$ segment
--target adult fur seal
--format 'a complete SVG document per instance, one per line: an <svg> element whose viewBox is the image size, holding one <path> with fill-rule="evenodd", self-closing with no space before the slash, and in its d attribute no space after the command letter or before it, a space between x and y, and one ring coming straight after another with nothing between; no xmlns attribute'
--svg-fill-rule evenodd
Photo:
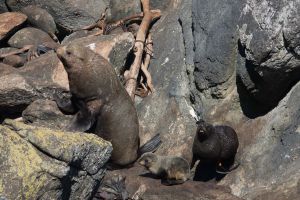
<svg viewBox="0 0 300 200"><path fill-rule="evenodd" d="M216 168L218 173L227 173L234 169L238 167L239 164L232 166L234 162L235 157L239 144L237 135L233 128L224 125L220 126L214 126L208 123L203 120L199 120L197 123L198 127L197 128L197 132L194 140L193 147L194 160L200 159L200 161L204 160L205 161L212 162L216 164Z"/></svg>
<svg viewBox="0 0 300 200"><path fill-rule="evenodd" d="M71 131L79 131L83 132L89 130L92 126L96 127L94 133L103 138L111 142L113 146L113 150L111 158L112 163L123 166L134 162L138 156L145 152L153 151L158 147L161 142L158 135L153 138L139 149L139 124L136 110L132 101L125 89L121 84L112 66L105 58L89 49L76 44L71 44L67 46L58 48L57 51L58 56L64 65L68 75L70 90L72 96L71 101L64 103L57 101L59 107L68 112L74 112L78 111L68 129Z"/></svg>

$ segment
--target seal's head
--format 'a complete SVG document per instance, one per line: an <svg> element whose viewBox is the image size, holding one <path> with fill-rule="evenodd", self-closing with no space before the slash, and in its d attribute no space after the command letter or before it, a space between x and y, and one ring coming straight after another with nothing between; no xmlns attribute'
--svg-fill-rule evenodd
<svg viewBox="0 0 300 200"><path fill-rule="evenodd" d="M56 51L59 58L62 62L67 72L71 70L72 71L76 70L77 71L82 69L86 63L88 56L88 49L77 44L69 44L71 45L61 47L56 50L58 51Z"/></svg>
<svg viewBox="0 0 300 200"><path fill-rule="evenodd" d="M207 138L209 136L212 126L204 121L205 120L201 119L200 120L196 122L197 126L197 136L200 141L202 141L202 140Z"/></svg>
<svg viewBox="0 0 300 200"><path fill-rule="evenodd" d="M138 159L138 163L148 169L152 167L157 161L158 160L157 156L153 153L148 152L148 153L143 154L139 160Z"/></svg>

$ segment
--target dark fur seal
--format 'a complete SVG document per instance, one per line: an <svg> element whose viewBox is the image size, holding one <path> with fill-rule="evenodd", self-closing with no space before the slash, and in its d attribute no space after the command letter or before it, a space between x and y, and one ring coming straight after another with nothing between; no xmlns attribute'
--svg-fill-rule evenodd
<svg viewBox="0 0 300 200"><path fill-rule="evenodd" d="M239 165L233 166L234 161L235 157L239 144L237 135L234 129L228 126L214 126L202 120L197 122L198 127L196 135L194 141L193 148L194 160L206 161L215 163L217 168L217 172L222 173L227 173L235 168Z"/></svg>
<svg viewBox="0 0 300 200"><path fill-rule="evenodd" d="M187 161L184 159L180 157L176 156L162 156L156 155L153 153L146 153L144 154L143 154L139 160L138 159L139 164L143 166L153 174L158 176L162 178L162 183L166 185L170 185L181 184L188 180L190 176L190 167Z"/></svg>
<svg viewBox="0 0 300 200"><path fill-rule="evenodd" d="M65 107L67 112L73 112L79 109L72 123L68 128L71 131L86 131L95 125L95 134L111 142L113 146L113 152L111 158L112 163L124 166L134 162L138 156L146 151L153 151L158 147L161 142L159 136L155 137L139 149L139 124L136 110L132 101L125 89L121 84L111 64L104 58L100 55L85 47L80 46L76 44L72 44L57 49L58 56L63 63L68 74L70 90L72 96L71 101L63 105L58 101L58 107Z"/></svg>

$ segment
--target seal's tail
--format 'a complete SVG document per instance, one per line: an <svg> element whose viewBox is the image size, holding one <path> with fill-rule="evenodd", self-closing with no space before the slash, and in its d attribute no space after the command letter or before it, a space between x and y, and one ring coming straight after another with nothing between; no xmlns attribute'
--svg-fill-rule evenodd
<svg viewBox="0 0 300 200"><path fill-rule="evenodd" d="M142 146L139 148L138 153L139 157L143 154L148 152L152 152L156 151L161 144L162 142L160 136L160 134L156 134L153 138L148 141Z"/></svg>

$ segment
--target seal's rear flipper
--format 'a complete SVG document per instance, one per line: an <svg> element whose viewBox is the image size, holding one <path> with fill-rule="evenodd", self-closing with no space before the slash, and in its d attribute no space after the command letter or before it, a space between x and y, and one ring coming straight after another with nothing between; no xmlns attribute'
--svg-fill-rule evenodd
<svg viewBox="0 0 300 200"><path fill-rule="evenodd" d="M225 170L224 167L221 167L222 171L220 171L217 167L216 171L217 173L222 174L227 174L239 167L240 163L239 162L235 162L228 170Z"/></svg>
<svg viewBox="0 0 300 200"><path fill-rule="evenodd" d="M181 180L171 179L162 179L161 182L164 186L165 185L169 186L174 185L182 184L186 181Z"/></svg>
<svg viewBox="0 0 300 200"><path fill-rule="evenodd" d="M153 138L148 141L142 146L139 148L138 152L139 156L140 156L145 153L149 152L153 152L156 151L162 142L160 136L160 134L156 134Z"/></svg>

